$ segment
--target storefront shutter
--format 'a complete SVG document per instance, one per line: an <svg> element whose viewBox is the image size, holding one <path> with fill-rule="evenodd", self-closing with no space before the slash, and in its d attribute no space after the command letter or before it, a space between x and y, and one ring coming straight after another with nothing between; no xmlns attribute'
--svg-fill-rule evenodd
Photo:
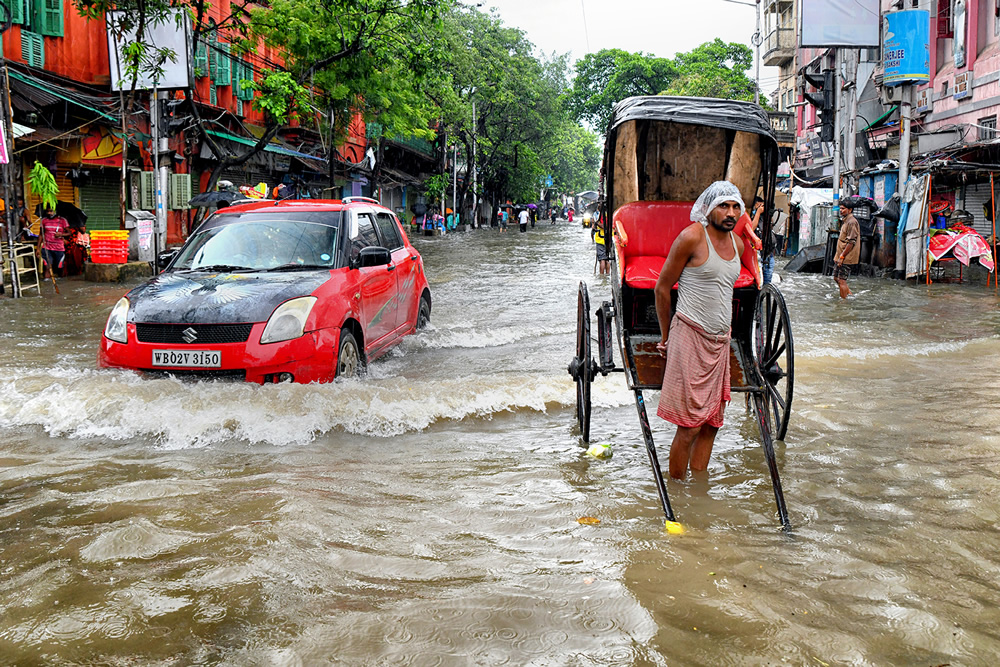
<svg viewBox="0 0 1000 667"><path fill-rule="evenodd" d="M984 203L991 210L993 205L991 200L990 183L983 183L966 185L964 207L973 216L974 220L973 228L985 237L993 236L993 224L989 222L984 214ZM1000 197L1000 185L997 185L997 196ZM996 205L1000 210L1000 200Z"/></svg>
<svg viewBox="0 0 1000 667"><path fill-rule="evenodd" d="M62 0L36 0L37 6L38 29L41 34L55 37L59 37L63 36L63 7Z"/></svg>
<svg viewBox="0 0 1000 667"><path fill-rule="evenodd" d="M188 203L192 196L191 179L190 174L170 174L169 205L170 210L182 210L191 208Z"/></svg>
<svg viewBox="0 0 1000 667"><path fill-rule="evenodd" d="M91 180L89 184L80 188L80 208L88 215L87 224L88 231L99 230L116 230L120 228L120 170L101 169L98 174L93 173L98 170L91 169Z"/></svg>
<svg viewBox="0 0 1000 667"><path fill-rule="evenodd" d="M26 64L32 67L40 68L44 67L44 40L41 34L22 30L21 35L22 58Z"/></svg>

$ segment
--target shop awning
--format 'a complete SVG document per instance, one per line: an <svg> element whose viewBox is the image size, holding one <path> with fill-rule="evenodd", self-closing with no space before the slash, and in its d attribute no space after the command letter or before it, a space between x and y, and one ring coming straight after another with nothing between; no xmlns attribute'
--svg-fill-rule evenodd
<svg viewBox="0 0 1000 667"><path fill-rule="evenodd" d="M61 100L68 102L98 115L117 124L119 119L109 113L110 109L102 110L99 107L105 104L112 105L113 101L111 97L104 98L86 94L57 84L23 74L11 68L9 72L13 90L31 103L40 106L49 106ZM22 107L15 102L17 94L11 98L18 108Z"/></svg>
<svg viewBox="0 0 1000 667"><path fill-rule="evenodd" d="M263 151L299 158L301 161L310 160L309 164L315 164L324 165L327 161L323 158L303 153L273 142L264 145ZM251 146L255 146L259 140L253 138L243 137L222 131L214 130L204 130L210 135L244 145ZM321 172L325 171L325 165L317 171Z"/></svg>

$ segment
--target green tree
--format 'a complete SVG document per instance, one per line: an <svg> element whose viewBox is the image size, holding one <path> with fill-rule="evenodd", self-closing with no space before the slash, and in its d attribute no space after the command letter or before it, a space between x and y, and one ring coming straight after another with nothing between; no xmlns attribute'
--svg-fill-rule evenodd
<svg viewBox="0 0 1000 667"><path fill-rule="evenodd" d="M631 96L658 94L667 89L677 76L677 68L673 60L642 53L632 53L617 49L604 49L595 54L588 54L576 63L576 76L567 99L567 107L577 120L587 123L596 131L602 134L606 131L614 103Z"/></svg>
<svg viewBox="0 0 1000 667"><path fill-rule="evenodd" d="M726 43L717 38L697 47L689 52L677 54L672 60L641 53L631 53L615 49L587 55L576 63L577 74L566 103L576 119L587 123L597 131L605 133L615 104L630 96L659 94L722 98L748 101L753 99L756 83L746 75L752 64L752 52L749 47L736 43Z"/></svg>
<svg viewBox="0 0 1000 667"><path fill-rule="evenodd" d="M688 53L678 54L674 60L678 75L665 90L665 94L674 95L705 97L752 101L757 83L746 74L752 65L752 50L745 45L737 43L726 43L717 38L697 47Z"/></svg>

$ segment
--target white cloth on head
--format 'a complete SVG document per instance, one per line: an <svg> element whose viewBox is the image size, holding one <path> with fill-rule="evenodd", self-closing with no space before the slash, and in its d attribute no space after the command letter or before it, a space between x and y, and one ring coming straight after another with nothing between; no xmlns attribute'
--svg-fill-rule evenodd
<svg viewBox="0 0 1000 667"><path fill-rule="evenodd" d="M695 222L708 223L708 214L715 208L724 202L731 201L738 202L740 209L740 218L745 212L745 206L738 188L733 184L727 181L716 181L709 186L698 198L691 210L690 219Z"/></svg>

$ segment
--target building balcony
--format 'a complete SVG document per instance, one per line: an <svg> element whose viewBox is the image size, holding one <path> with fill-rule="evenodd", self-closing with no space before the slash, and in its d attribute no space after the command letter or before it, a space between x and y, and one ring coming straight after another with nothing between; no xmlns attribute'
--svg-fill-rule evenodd
<svg viewBox="0 0 1000 667"><path fill-rule="evenodd" d="M786 145L793 146L796 140L796 115L792 112L775 112L769 111L768 115L772 131L779 145Z"/></svg>
<svg viewBox="0 0 1000 667"><path fill-rule="evenodd" d="M781 27L773 29L764 39L762 61L765 66L780 66L785 64L793 58L795 49L795 38L794 29L790 27Z"/></svg>

